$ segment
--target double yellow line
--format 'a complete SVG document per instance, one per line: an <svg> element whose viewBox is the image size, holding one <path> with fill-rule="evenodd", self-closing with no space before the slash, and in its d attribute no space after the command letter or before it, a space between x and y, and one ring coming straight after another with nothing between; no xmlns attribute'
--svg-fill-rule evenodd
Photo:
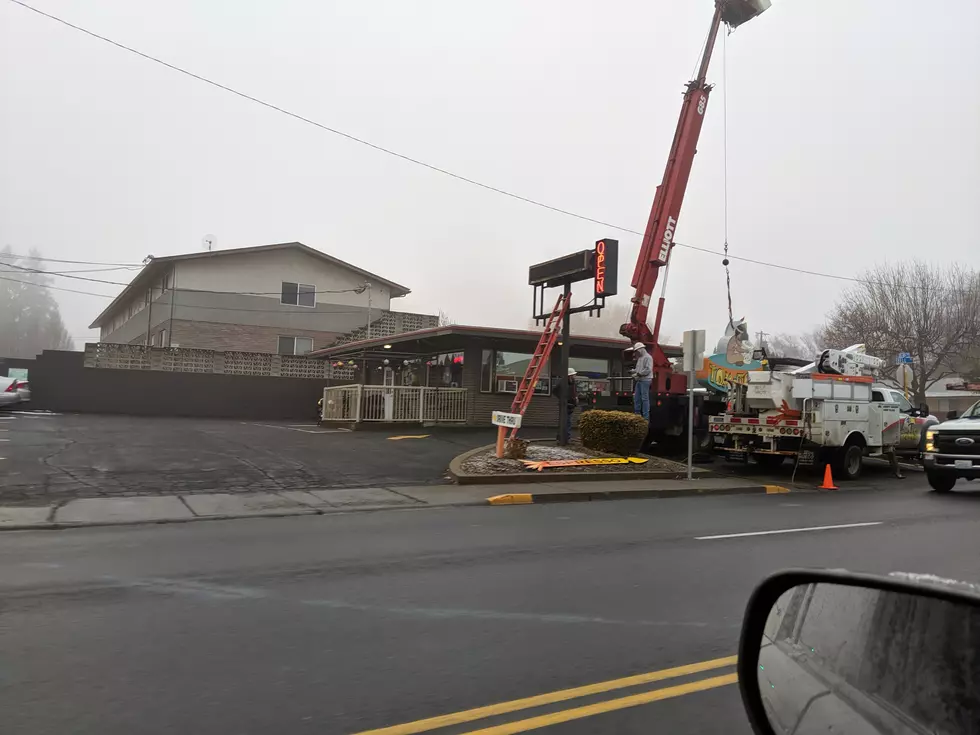
<svg viewBox="0 0 980 735"><path fill-rule="evenodd" d="M501 715L617 690L733 666L738 662L735 655L583 686L534 696L425 719L399 725L362 732L356 735L411 735ZM469 731L469 735L509 735L570 721L736 683L738 674L730 673L682 684L563 710L473 731Z"/></svg>

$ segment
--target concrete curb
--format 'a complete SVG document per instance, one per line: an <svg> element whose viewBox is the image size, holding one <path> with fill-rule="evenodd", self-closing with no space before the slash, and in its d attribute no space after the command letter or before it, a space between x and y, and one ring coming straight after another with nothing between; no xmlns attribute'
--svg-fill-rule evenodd
<svg viewBox="0 0 980 735"><path fill-rule="evenodd" d="M486 445L463 453L451 460L448 471L454 483L459 485L482 484L480 485L544 483L594 481L637 480L677 480L686 478L686 471L657 470L644 471L640 470L620 471L611 470L582 472L546 472L506 473L489 475L468 473L462 470L462 465L470 458L495 446ZM713 472L696 467L694 471L695 478L715 476Z"/></svg>
<svg viewBox="0 0 980 735"><path fill-rule="evenodd" d="M792 492L789 488L777 485L747 485L713 489L698 487L671 489L654 489L595 491L574 491L551 493L516 493L493 496L485 501L490 505L512 505L598 501L682 497L702 495L771 494L783 494Z"/></svg>

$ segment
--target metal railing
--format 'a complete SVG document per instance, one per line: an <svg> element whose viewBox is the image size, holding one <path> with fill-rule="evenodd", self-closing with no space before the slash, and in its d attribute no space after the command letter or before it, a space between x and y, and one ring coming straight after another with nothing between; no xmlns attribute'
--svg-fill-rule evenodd
<svg viewBox="0 0 980 735"><path fill-rule="evenodd" d="M354 385L326 387L324 391L321 413L322 421L334 421L355 422L360 420L359 408L360 404L360 393L361 385Z"/></svg>
<svg viewBox="0 0 980 735"><path fill-rule="evenodd" d="M322 414L322 421L360 422L364 421L414 423L464 423L466 419L467 398L468 392L466 388L434 388L403 386L373 386L352 384L351 385L324 387Z"/></svg>
<svg viewBox="0 0 980 735"><path fill-rule="evenodd" d="M456 422L461 423L466 421L466 416L468 389L464 388L422 388L423 422Z"/></svg>

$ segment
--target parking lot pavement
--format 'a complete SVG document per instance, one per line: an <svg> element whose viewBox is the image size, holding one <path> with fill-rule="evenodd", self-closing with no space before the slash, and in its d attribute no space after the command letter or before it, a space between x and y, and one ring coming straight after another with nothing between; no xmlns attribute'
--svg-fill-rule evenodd
<svg viewBox="0 0 980 735"><path fill-rule="evenodd" d="M430 428L409 425L390 431L345 431L304 423L60 414L30 411L0 413L0 505L8 507L57 504L77 498L286 492L349 488L378 488L445 484L447 464L459 453L493 442L494 429ZM898 484L886 464L867 462L863 479L855 483L838 483L848 490L885 490L898 487L926 486L922 472L906 471L910 478ZM718 460L705 468L764 484L788 485L793 471L790 465L775 471L751 465L731 464ZM793 488L814 488L821 479L816 473L800 471ZM536 439L550 436L549 430L526 430L521 433Z"/></svg>
<svg viewBox="0 0 980 735"><path fill-rule="evenodd" d="M0 482L0 504L7 506L56 503L74 498L148 496L175 494L269 492L339 488L443 484L449 461L464 450L493 442L493 429L437 429L409 426L392 432L368 431L348 432L319 428L312 424L198 419L4 412L0 420Z"/></svg>

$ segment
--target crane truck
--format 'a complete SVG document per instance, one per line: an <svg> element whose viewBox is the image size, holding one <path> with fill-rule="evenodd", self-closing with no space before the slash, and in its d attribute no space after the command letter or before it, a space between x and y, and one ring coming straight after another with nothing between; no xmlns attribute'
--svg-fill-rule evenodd
<svg viewBox="0 0 980 735"><path fill-rule="evenodd" d="M825 350L812 362L790 358L769 358L767 369L749 372L747 384L731 386L726 411L709 418L709 430L714 439L716 450L728 454L729 458L747 461L750 456L763 466L779 466L789 457L801 465L832 464L835 474L853 480L861 475L863 456L880 456L895 459L901 443L901 428L907 419L884 385L875 382L885 361L867 354L864 345L857 344L842 350Z"/></svg>
<svg viewBox="0 0 980 735"><path fill-rule="evenodd" d="M657 187L631 283L634 290L629 320L620 327L620 333L632 343L643 343L653 359L650 422L646 445L656 444L667 447L683 440L687 422L687 377L681 372L676 372L659 343L659 338L664 306L667 273L681 210L712 86L705 81L717 37L722 24L733 30L770 8L770 0L715 0L714 14L695 79L687 84L676 129L661 184ZM724 396L710 391L692 393L695 404L695 432L701 443L710 440L706 418L725 409ZM662 269L664 273L653 329L648 326L649 310Z"/></svg>

